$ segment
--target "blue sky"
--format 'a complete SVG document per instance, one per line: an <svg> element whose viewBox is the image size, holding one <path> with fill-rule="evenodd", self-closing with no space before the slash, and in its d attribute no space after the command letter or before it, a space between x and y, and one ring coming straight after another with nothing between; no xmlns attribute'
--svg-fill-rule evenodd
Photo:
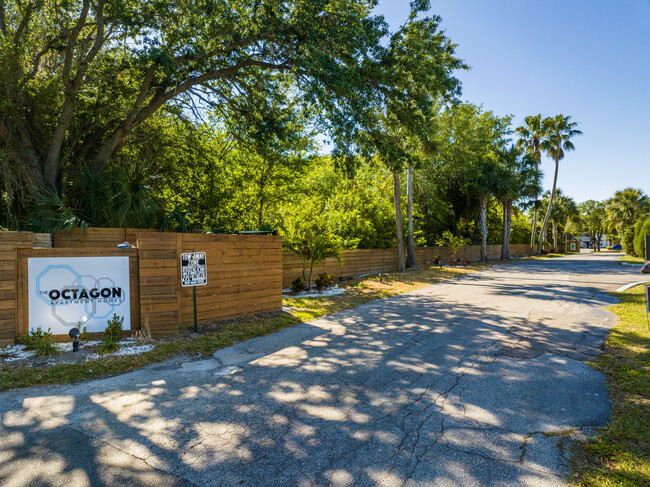
<svg viewBox="0 0 650 487"><path fill-rule="evenodd" d="M603 0L543 0L432 0L430 13L442 16L442 27L457 46L456 54L472 67L472 71L459 73L463 86L463 100L481 105L499 115L514 114L514 126L522 125L524 116L535 114L552 115L559 113L571 115L585 135L575 138L576 151L568 153L560 165L558 186L578 202L590 199L602 200L611 197L616 190L631 186L650 192L650 114L650 0L607 1ZM380 0L376 12L383 15L395 31L408 15L408 0ZM542 166L545 175L544 187L551 189L554 164L545 156Z"/></svg>

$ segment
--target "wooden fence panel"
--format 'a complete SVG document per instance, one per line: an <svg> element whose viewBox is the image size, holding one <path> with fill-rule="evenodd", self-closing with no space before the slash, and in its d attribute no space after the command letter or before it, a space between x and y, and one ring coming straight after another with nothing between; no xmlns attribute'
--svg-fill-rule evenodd
<svg viewBox="0 0 650 487"><path fill-rule="evenodd" d="M314 267L312 279L324 272L332 274L338 277L349 277L386 272L395 272L397 268L396 259L396 249L354 249L342 251L343 266L335 258L329 258ZM282 283L284 288L289 287L294 279L302 275L303 267L301 258L292 251L282 251L282 268L283 272ZM436 257L440 256L444 264L453 258L451 251L445 247L417 247L415 251L417 265L432 265ZM480 260L481 252L480 246L465 246L458 249L454 258L475 261ZM520 256L527 255L529 251L529 244L516 244L510 246L510 256ZM501 245L488 245L488 259L499 259L501 255Z"/></svg>
<svg viewBox="0 0 650 487"><path fill-rule="evenodd" d="M140 313L140 318L143 323L148 320L152 335L156 337L177 333L180 320L180 283L178 273L178 260L179 234L173 233L148 232L144 231L136 233L136 238L139 254Z"/></svg>
<svg viewBox="0 0 650 487"><path fill-rule="evenodd" d="M87 228L85 229L75 228L68 231L63 231L55 232L53 236L53 246L56 248L68 247L72 248L87 247L97 248L104 247L116 248L118 244L128 241L132 245L136 245L138 233L161 233L156 230L150 229L108 228Z"/></svg>
<svg viewBox="0 0 650 487"><path fill-rule="evenodd" d="M208 278L206 286L196 286L197 298L197 321L201 323L212 322L253 313L280 311L282 306L282 239L278 236L252 235L181 234L179 252L206 252ZM188 325L193 324L193 300L191 287L183 287L181 291L181 323Z"/></svg>
<svg viewBox="0 0 650 487"><path fill-rule="evenodd" d="M17 298L17 249L28 249L34 247L34 234L31 232L14 232L2 231L0 234L0 273L2 276L0 291L0 346L13 345L15 341L17 314L16 302Z"/></svg>

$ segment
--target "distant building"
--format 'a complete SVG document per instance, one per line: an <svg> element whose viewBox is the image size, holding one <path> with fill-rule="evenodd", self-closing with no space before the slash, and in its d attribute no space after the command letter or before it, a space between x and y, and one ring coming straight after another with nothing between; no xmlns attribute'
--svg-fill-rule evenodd
<svg viewBox="0 0 650 487"><path fill-rule="evenodd" d="M580 243L582 248L592 248L593 244L591 239L588 233L581 233ZM604 248L613 244L607 240L606 235L602 235L600 243L600 248Z"/></svg>

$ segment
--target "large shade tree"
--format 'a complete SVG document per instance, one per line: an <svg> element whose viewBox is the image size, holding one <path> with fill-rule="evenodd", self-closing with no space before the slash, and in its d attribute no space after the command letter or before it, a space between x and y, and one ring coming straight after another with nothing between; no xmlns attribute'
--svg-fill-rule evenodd
<svg viewBox="0 0 650 487"><path fill-rule="evenodd" d="M412 11L405 24L391 37L390 42L379 64L376 81L381 100L368 115L375 118L376 122L360 139L362 148L374 153L391 169L393 177L393 192L396 218L397 256L397 267L399 272L405 269L400 175L403 169L413 164L419 155L418 147L430 145L433 137L428 122L437 109L439 99L455 99L460 93L461 84L454 75L454 71L467 68L464 62L455 56L455 46L439 28L441 20L438 16L418 17L428 6L428 2L411 2ZM410 265L415 265L414 257Z"/></svg>
<svg viewBox="0 0 650 487"><path fill-rule="evenodd" d="M553 201L557 185L559 162L564 159L566 152L575 150L575 146L571 140L574 137L583 133L577 129L577 123L571 121L571 117L559 114L554 117L548 117L543 120L543 125L546 136L540 145L541 149L550 157L554 160L555 165L553 183L548 207L543 220L540 235L544 235L546 231L553 205ZM537 254L541 253L543 244L542 238L540 238Z"/></svg>
<svg viewBox="0 0 650 487"><path fill-rule="evenodd" d="M205 0L199 4L187 0L150 2L141 0L110 2L105 0L39 1L0 1L0 84L3 94L0 104L0 160L5 183L14 199L25 186L29 194L46 189L60 193L69 174L77 174L85 163L96 173L101 172L134 131L162 110L180 117L209 106L224 113L233 110L245 112L249 106L263 107L279 93L286 93L317 109L319 120L343 149L356 128L369 124L367 115L382 98L382 66L390 61L382 41L389 33L382 17L371 14L376 2L371 0L270 0L231 2ZM438 32L437 43L445 51L445 38Z"/></svg>
<svg viewBox="0 0 650 487"><path fill-rule="evenodd" d="M456 181L456 188L468 201L474 198L478 200L479 230L481 237L481 259L487 258L487 239L488 235L487 214L489 196L493 194L499 177L496 153L505 143L506 137L510 132L509 128L511 117L499 117L490 111L486 111L480 106L467 103L463 103L451 107L440 115L437 157L440 161L440 172L447 179Z"/></svg>

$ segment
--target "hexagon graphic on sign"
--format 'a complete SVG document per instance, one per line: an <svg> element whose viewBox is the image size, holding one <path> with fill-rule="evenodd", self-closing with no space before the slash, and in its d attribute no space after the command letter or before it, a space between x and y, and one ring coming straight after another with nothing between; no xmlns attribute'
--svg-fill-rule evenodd
<svg viewBox="0 0 650 487"><path fill-rule="evenodd" d="M75 257L71 258L30 258L28 262L29 278L29 329L40 327L46 330L51 327L54 333L66 333L72 326L87 325L89 331L103 331L107 320L115 314L125 317L125 329L130 329L129 281L128 258L118 257L97 258L93 257ZM128 305L122 306L126 300Z"/></svg>

